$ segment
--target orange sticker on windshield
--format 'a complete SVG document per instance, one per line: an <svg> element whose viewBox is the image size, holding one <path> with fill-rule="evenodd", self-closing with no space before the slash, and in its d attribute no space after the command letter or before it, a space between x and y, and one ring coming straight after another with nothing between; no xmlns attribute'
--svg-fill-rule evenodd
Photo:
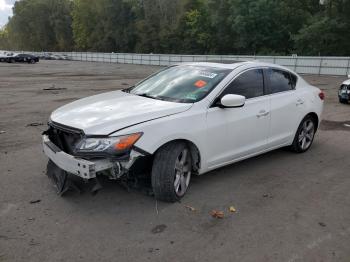
<svg viewBox="0 0 350 262"><path fill-rule="evenodd" d="M197 83L196 81L194 85L199 88L205 87L204 86L208 83L202 80L198 80Z"/></svg>

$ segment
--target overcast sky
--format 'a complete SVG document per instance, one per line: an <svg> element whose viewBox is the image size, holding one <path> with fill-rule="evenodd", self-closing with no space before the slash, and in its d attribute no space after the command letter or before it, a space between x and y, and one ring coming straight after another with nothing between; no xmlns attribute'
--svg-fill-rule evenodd
<svg viewBox="0 0 350 262"><path fill-rule="evenodd" d="M0 0L0 28L6 24L8 20L8 17L12 15L12 9L13 5L16 0Z"/></svg>

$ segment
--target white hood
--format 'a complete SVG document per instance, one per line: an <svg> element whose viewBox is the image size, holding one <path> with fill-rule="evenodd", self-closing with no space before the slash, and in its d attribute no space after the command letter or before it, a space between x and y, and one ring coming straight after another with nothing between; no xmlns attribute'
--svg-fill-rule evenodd
<svg viewBox="0 0 350 262"><path fill-rule="evenodd" d="M77 128L83 130L85 134L92 135L106 135L130 126L147 121L183 112L191 108L192 104L170 102L152 99L130 94L120 91L110 92L93 96L76 101L61 107L52 113L51 118L52 121L69 127Z"/></svg>

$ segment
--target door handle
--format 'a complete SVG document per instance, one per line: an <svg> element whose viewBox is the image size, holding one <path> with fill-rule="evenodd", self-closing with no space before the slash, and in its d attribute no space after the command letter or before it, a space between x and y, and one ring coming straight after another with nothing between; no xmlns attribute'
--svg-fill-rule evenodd
<svg viewBox="0 0 350 262"><path fill-rule="evenodd" d="M300 105L304 104L304 101L302 99L298 99L296 103L297 106Z"/></svg>
<svg viewBox="0 0 350 262"><path fill-rule="evenodd" d="M269 115L269 112L265 110L261 110L257 115L258 118L263 117Z"/></svg>

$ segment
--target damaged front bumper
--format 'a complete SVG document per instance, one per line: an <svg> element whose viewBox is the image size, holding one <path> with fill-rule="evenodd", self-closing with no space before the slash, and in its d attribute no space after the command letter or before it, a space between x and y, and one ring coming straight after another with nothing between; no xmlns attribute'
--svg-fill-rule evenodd
<svg viewBox="0 0 350 262"><path fill-rule="evenodd" d="M52 142L50 140L48 136L44 134L42 138L42 143L44 152L47 157L61 169L66 172L87 180L96 178L97 174L103 174L107 175L110 179L117 179L127 173L137 159L144 155L136 151L131 150L129 159L120 161L116 160L109 159L105 159L87 160L73 156L64 152Z"/></svg>

